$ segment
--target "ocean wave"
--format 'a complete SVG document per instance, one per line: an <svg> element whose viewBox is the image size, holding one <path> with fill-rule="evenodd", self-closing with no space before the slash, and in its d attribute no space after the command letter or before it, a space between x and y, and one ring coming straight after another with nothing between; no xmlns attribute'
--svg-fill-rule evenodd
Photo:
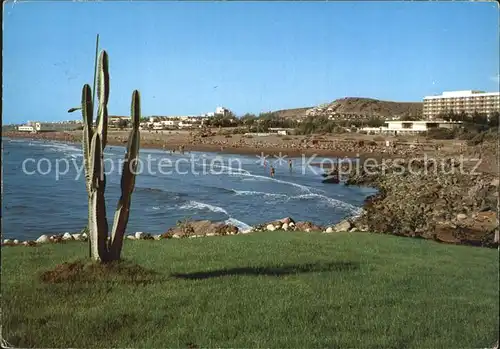
<svg viewBox="0 0 500 349"><path fill-rule="evenodd" d="M232 189L228 189L223 187L213 186L201 184L195 183L197 184L192 184L198 187L207 189L212 189L222 194L227 193L233 194L234 192L234 190Z"/></svg>
<svg viewBox="0 0 500 349"><path fill-rule="evenodd" d="M221 207L208 204L196 201L190 201L186 203L180 206L179 205L179 209L188 210L207 210L213 212L221 213L225 214L229 216L228 212Z"/></svg>
<svg viewBox="0 0 500 349"><path fill-rule="evenodd" d="M232 167L230 166L215 164L211 164L201 163L197 162L196 165L204 169L208 167L209 167L209 171L206 171L210 174L222 174L226 173L233 174L250 175L251 173L245 169ZM217 169L219 170L214 170Z"/></svg>
<svg viewBox="0 0 500 349"><path fill-rule="evenodd" d="M139 192L148 193L165 194L163 195L171 196L177 198L184 197L188 195L187 193L178 192L163 190L163 189L148 187L139 187L135 186L135 191Z"/></svg>
<svg viewBox="0 0 500 349"><path fill-rule="evenodd" d="M158 188L144 187L137 187L136 185L136 191L153 192L167 192L163 190Z"/></svg>

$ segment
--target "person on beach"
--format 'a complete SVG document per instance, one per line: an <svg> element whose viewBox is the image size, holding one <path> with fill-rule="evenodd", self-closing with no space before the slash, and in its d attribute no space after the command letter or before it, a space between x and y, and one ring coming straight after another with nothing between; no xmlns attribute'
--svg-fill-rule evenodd
<svg viewBox="0 0 500 349"><path fill-rule="evenodd" d="M274 177L275 175L275 170L273 166L271 166L270 169L270 173L271 177Z"/></svg>
<svg viewBox="0 0 500 349"><path fill-rule="evenodd" d="M289 171L292 172L292 161L290 158L288 161L289 169Z"/></svg>

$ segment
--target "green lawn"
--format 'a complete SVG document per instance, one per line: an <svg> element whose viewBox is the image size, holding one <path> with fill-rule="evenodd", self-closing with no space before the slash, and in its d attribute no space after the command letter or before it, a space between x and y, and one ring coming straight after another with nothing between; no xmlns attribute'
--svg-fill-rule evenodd
<svg viewBox="0 0 500 349"><path fill-rule="evenodd" d="M187 347L318 348L478 348L491 347L498 337L498 250L438 244L430 241L362 233L315 234L284 232L269 232L235 236L155 241L125 241L124 258L159 273L147 282L129 282L124 278L102 281L45 284L40 281L39 275L63 262L86 258L87 244L79 242L37 247L2 247L2 335L11 345L19 347L56 348L139 347L144 348Z"/></svg>

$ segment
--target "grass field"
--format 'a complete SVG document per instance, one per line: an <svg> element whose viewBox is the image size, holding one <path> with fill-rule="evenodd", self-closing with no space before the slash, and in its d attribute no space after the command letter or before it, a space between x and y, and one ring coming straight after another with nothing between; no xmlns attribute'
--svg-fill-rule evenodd
<svg viewBox="0 0 500 349"><path fill-rule="evenodd" d="M78 242L37 247L2 247L2 337L16 347L56 348L139 347L145 348L188 347L316 348L320 347L363 348L490 348L498 338L498 250L438 244L430 241L362 233L315 234L284 232L274 232L211 238L152 241L125 241L124 258L158 274L137 279L133 275L115 276L111 279L47 284L40 281L40 274L63 262L86 258L87 244Z"/></svg>

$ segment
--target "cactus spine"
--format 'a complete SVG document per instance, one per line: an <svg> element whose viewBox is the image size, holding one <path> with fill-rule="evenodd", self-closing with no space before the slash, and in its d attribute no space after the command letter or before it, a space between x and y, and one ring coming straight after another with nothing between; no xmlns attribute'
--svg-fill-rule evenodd
<svg viewBox="0 0 500 349"><path fill-rule="evenodd" d="M91 254L91 258L96 261L106 262L120 259L121 250L126 227L128 222L131 202L131 195L134 189L140 138L139 130L140 110L140 96L137 90L133 91L132 98L131 115L133 126L130 132L127 149L121 180L121 195L115 215L111 235L109 240L108 226L104 194L106 182L104 164L104 150L106 146L108 118L107 104L109 99L109 71L108 56L106 51L102 51L99 57L97 84L97 88L99 104L95 130L93 124L93 108L92 91L88 84L84 85L82 92L83 137L82 142L86 184L88 195L88 223Z"/></svg>

